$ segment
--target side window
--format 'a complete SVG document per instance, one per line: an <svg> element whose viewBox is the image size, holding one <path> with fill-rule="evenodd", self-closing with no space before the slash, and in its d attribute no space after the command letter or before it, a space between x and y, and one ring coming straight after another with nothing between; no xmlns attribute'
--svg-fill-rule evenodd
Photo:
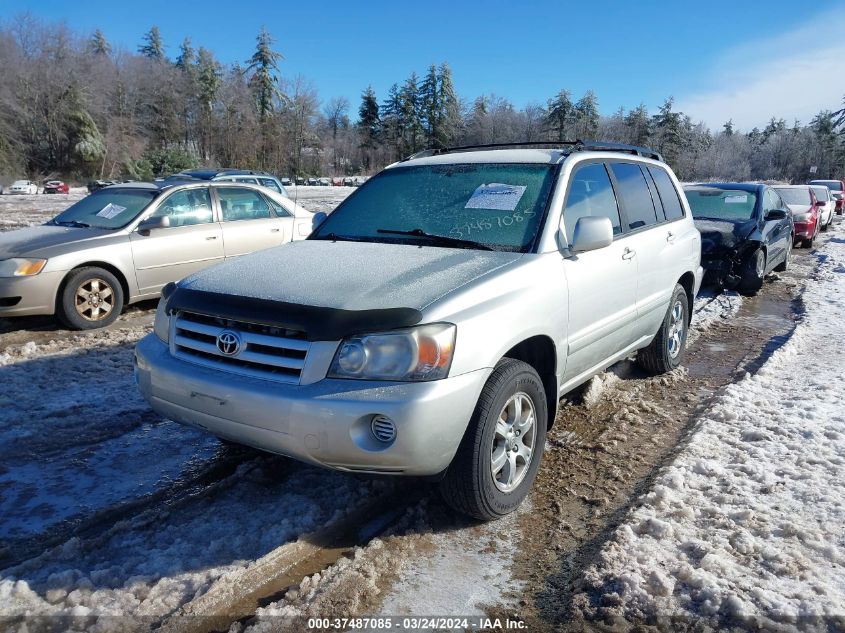
<svg viewBox="0 0 845 633"><path fill-rule="evenodd" d="M656 188L656 184L647 166L643 165L641 168L642 172L645 177L656 213L658 223L662 222L666 219L665 211L660 197Z"/></svg>
<svg viewBox="0 0 845 633"><path fill-rule="evenodd" d="M663 169L649 166L648 170L652 177L657 188L663 207L666 219L669 221L677 220L684 217L684 210L677 191L668 173Z"/></svg>
<svg viewBox="0 0 845 633"><path fill-rule="evenodd" d="M611 163L611 168L619 186L619 193L627 216L628 228L634 230L656 224L657 218L651 195L644 176L638 164L629 163Z"/></svg>
<svg viewBox="0 0 845 633"><path fill-rule="evenodd" d="M267 178L261 178L260 183L261 185L277 192L278 193L282 193L281 189L275 180Z"/></svg>
<svg viewBox="0 0 845 633"><path fill-rule="evenodd" d="M280 203L279 203L268 196L266 199L269 205L273 210L277 217L291 217L293 214Z"/></svg>
<svg viewBox="0 0 845 633"><path fill-rule="evenodd" d="M154 213L152 217L169 216L171 227L193 225L211 222L213 218L212 213L209 192L207 188L197 188L178 191L168 196Z"/></svg>
<svg viewBox="0 0 845 633"><path fill-rule="evenodd" d="M254 178L248 178L242 177L233 179L237 182L251 184L258 184L258 181Z"/></svg>
<svg viewBox="0 0 845 633"><path fill-rule="evenodd" d="M572 243L574 230L578 219L582 217L608 217L611 221L614 235L621 234L621 222L617 202L605 165L600 162L579 167L573 173L564 212L564 222L568 243Z"/></svg>
<svg viewBox="0 0 845 633"><path fill-rule="evenodd" d="M269 204L258 192L245 188L234 188L218 187L217 192L220 200L221 212L223 221L232 221L258 219L271 217Z"/></svg>

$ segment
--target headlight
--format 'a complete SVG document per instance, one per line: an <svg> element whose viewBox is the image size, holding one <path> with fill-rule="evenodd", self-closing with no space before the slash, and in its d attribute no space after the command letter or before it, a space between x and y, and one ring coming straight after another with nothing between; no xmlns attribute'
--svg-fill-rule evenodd
<svg viewBox="0 0 845 633"><path fill-rule="evenodd" d="M802 222L800 223L808 222L810 219L810 214L806 213L801 213L799 214L794 214L793 217L793 221L796 222Z"/></svg>
<svg viewBox="0 0 845 633"><path fill-rule="evenodd" d="M453 356L456 328L454 324L436 323L403 330L350 337L342 342L336 354L329 372L329 377L369 380L420 381L438 380L447 377Z"/></svg>
<svg viewBox="0 0 845 633"><path fill-rule="evenodd" d="M0 261L0 277L12 277L31 276L36 275L42 271L47 262L47 259L30 259L17 258Z"/></svg>

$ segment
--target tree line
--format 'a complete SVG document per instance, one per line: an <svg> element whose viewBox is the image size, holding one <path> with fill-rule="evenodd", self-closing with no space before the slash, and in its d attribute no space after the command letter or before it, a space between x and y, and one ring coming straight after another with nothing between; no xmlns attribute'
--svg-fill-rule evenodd
<svg viewBox="0 0 845 633"><path fill-rule="evenodd" d="M730 120L716 132L677 109L671 96L653 113L644 105L602 116L597 95L591 90L577 99L565 88L546 101L517 108L506 98L490 93L468 101L458 96L448 63L433 64L420 76L413 72L379 98L371 87L364 89L356 111L344 96L321 101L313 84L302 76L287 77L280 71L284 58L266 28L256 36L254 55L240 63L223 65L212 51L185 38L171 55L156 25L143 35L135 52L114 48L101 29L89 34L73 33L66 25L42 22L25 13L0 26L0 162L0 175L10 177L118 178L149 179L200 165L262 169L286 176L366 174L423 149L491 143L596 139L649 146L660 151L682 180L732 179L802 182L811 177L810 166L816 166L815 177L842 178L845 173L845 110L822 110L808 123L772 118L764 128L740 132Z"/></svg>

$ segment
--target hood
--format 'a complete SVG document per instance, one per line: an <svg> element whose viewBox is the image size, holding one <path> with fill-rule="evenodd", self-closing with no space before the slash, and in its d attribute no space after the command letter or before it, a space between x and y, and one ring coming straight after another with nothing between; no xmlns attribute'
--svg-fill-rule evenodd
<svg viewBox="0 0 845 633"><path fill-rule="evenodd" d="M790 209L793 214L798 214L807 213L811 211L812 207L811 205L797 204L787 204L788 208Z"/></svg>
<svg viewBox="0 0 845 633"><path fill-rule="evenodd" d="M42 252L52 247L69 244L112 234L110 230L91 228L80 228L46 225L42 225L6 232L0 233L0 260L24 256L40 256L49 257L49 253Z"/></svg>
<svg viewBox="0 0 845 633"><path fill-rule="evenodd" d="M735 248L742 242L747 239L757 227L757 220L723 220L695 219L694 224L701 234L702 238L702 253L706 254Z"/></svg>
<svg viewBox="0 0 845 633"><path fill-rule="evenodd" d="M292 243L258 252L201 271L180 282L179 287L204 292L244 296L259 299L353 311L395 308L410 308L421 310L443 296L479 278L520 259L522 253L472 250L382 243L313 241L306 240Z"/></svg>

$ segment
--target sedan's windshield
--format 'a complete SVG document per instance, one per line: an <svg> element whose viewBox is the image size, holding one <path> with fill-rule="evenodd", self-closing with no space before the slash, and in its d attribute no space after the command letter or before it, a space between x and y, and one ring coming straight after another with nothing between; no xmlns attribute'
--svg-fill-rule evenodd
<svg viewBox="0 0 845 633"><path fill-rule="evenodd" d="M741 190L729 190L714 188L702 188L698 189L686 189L685 193L694 218L705 219L732 220L751 220L754 216L757 197L753 192Z"/></svg>
<svg viewBox="0 0 845 633"><path fill-rule="evenodd" d="M69 226L117 229L126 226L158 196L160 190L124 189L103 189L89 195L71 206L53 219L49 223Z"/></svg>
<svg viewBox="0 0 845 633"><path fill-rule="evenodd" d="M316 239L397 242L413 244L434 244L448 247L473 248L473 241L491 249L526 252L531 246L537 234L553 184L555 167L547 164L453 164L392 168L371 179L337 208L309 239ZM451 242L437 237L454 238Z"/></svg>
<svg viewBox="0 0 845 633"><path fill-rule="evenodd" d="M810 206L812 203L809 191L809 187L785 188L776 188L775 189L787 204L794 205L799 205Z"/></svg>

